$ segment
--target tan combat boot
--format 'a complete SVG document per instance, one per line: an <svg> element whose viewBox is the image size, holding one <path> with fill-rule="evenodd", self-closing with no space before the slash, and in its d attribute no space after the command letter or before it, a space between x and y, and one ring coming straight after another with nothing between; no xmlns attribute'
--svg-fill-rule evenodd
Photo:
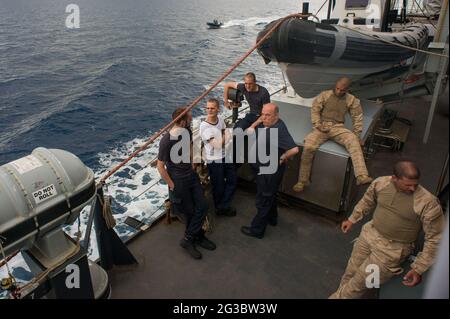
<svg viewBox="0 0 450 319"><path fill-rule="evenodd" d="M373 178L369 177L371 176L365 175L361 175L357 177L357 181L356 184L358 185L362 185L370 183L373 181Z"/></svg>
<svg viewBox="0 0 450 319"><path fill-rule="evenodd" d="M303 181L305 182L299 182L293 186L293 190L296 192L302 192L306 186L307 186L311 183Z"/></svg>

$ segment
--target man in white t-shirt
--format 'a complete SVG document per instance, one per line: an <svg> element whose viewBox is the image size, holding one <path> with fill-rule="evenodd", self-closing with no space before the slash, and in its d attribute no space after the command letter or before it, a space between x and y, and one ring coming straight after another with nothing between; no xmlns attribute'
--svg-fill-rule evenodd
<svg viewBox="0 0 450 319"><path fill-rule="evenodd" d="M218 99L208 99L206 107L207 118L200 125L200 135L204 145L207 165L211 181L216 214L227 216L236 216L236 210L230 206L235 192L237 181L237 176L235 167L233 163L226 163L225 156L225 150L232 138L231 134L226 130L225 121L218 115L220 108Z"/></svg>

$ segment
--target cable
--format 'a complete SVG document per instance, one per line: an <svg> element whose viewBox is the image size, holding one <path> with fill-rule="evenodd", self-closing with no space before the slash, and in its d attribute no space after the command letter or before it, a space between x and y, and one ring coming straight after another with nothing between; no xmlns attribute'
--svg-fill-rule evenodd
<svg viewBox="0 0 450 319"><path fill-rule="evenodd" d="M146 189L138 195L133 198L129 201L122 205L121 204L117 204L120 208L124 208L132 202L141 196L153 187L160 183L161 179L159 179L159 180L151 185Z"/></svg>
<svg viewBox="0 0 450 319"><path fill-rule="evenodd" d="M81 247L80 244L81 233L80 228L80 223L78 219L78 229L75 247L74 248L71 253L57 262L35 277L29 282L22 286L17 288L13 295L14 298L20 298L25 290L27 292L26 290L32 288L32 290L36 288L45 278L49 274L54 270L65 263L79 252Z"/></svg>
<svg viewBox="0 0 450 319"><path fill-rule="evenodd" d="M0 268L2 267L13 258L21 251L15 251L15 252L11 254L5 258L3 258L3 259L0 263Z"/></svg>
<svg viewBox="0 0 450 319"><path fill-rule="evenodd" d="M286 20L293 18L298 18L314 16L310 14L306 15L300 14L293 14L281 19L245 54L236 62L206 90L185 108L186 109L170 122L147 140L139 149L135 151L125 160L112 169L99 180L98 184L104 184L109 177L115 174L118 170L144 150L160 136L169 129L180 119L191 110L205 97L219 84L237 68L241 63L247 59L247 57L263 44Z"/></svg>
<svg viewBox="0 0 450 319"><path fill-rule="evenodd" d="M431 16L431 15L429 11L425 5L423 8L421 7L417 0L414 0L414 2L425 17L430 18ZM430 22L435 28L436 28L435 25ZM426 10L427 12L426 14L425 12ZM425 11L424 10L425 8Z"/></svg>
<svg viewBox="0 0 450 319"><path fill-rule="evenodd" d="M326 3L329 3L327 2L331 0L325 0L323 4L322 5L315 14L316 17L321 10L322 10Z"/></svg>
<svg viewBox="0 0 450 319"><path fill-rule="evenodd" d="M420 49L414 48L401 44L397 43L387 40L377 37L377 36L365 33L356 29L340 25L338 26L341 28L343 28L348 30L353 31L365 36L373 38L382 42L407 49L414 51L436 56L443 57L448 59L449 57L448 55L436 53Z"/></svg>
<svg viewBox="0 0 450 319"><path fill-rule="evenodd" d="M157 159L157 156L151 160L144 166L138 170L135 171L133 175L131 175L131 179L133 180L136 175L140 172L147 168L148 166L153 164ZM104 184L107 186L110 186L116 184L116 183L124 181L128 179L127 177L126 177L115 180L112 181Z"/></svg>

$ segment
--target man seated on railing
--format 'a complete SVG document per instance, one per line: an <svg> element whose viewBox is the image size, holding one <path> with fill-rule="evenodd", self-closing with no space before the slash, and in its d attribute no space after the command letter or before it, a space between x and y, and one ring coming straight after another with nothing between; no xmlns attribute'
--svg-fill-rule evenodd
<svg viewBox="0 0 450 319"><path fill-rule="evenodd" d="M202 259L202 254L196 249L196 245L209 250L213 250L217 247L213 242L206 238L202 227L207 213L208 207L198 175L193 169L192 152L192 133L189 128L193 117L189 111L183 116L177 120L175 124L162 138L159 145L159 149L157 167L160 174L164 181L168 184L170 201L175 207L179 211L185 215L186 225L185 235L180 244L194 259ZM185 110L185 108L178 108L173 112L172 117L174 119L181 115Z"/></svg>
<svg viewBox="0 0 450 319"><path fill-rule="evenodd" d="M302 154L298 182L293 188L295 192L302 192L306 186L310 184L310 176L314 154L319 147L328 140L331 139L344 146L350 154L352 161L358 185L370 183L372 179L369 175L366 166L361 146L360 135L363 129L363 114L360 100L347 92L352 82L349 78L343 77L337 81L334 90L325 91L318 95L313 102L311 110L311 118L313 126L313 131L306 136ZM353 132L348 129L344 126L346 112L350 113L353 125Z"/></svg>
<svg viewBox="0 0 450 319"><path fill-rule="evenodd" d="M270 94L266 88L256 83L256 77L254 73L250 72L244 76L244 83L229 82L224 85L224 106L231 110L230 102L228 100L228 92L230 88L232 88L241 91L248 103L250 108L250 110L243 119L240 120L236 123L235 128L240 128L245 131L248 128L260 117L262 109L264 104L270 103Z"/></svg>

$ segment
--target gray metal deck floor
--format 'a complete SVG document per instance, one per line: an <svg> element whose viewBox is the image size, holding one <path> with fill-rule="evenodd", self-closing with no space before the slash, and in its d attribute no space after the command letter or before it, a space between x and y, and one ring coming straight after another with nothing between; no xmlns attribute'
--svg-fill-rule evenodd
<svg viewBox="0 0 450 319"><path fill-rule="evenodd" d="M323 298L332 292L333 283L337 284L346 261L342 256L347 256L351 248L350 237L345 237L340 234L336 224L309 214L301 214L295 209L281 207L278 225L267 229L265 238L261 240L245 236L240 233L240 226L249 224L254 213L254 202L252 194L241 190L237 193L235 201L239 216L233 217L216 217L215 222L215 229L209 236L218 246L217 250L211 252L202 250L204 258L199 261L192 259L178 244L185 226L178 222L167 225L162 222L129 246L140 262L140 266L115 268L111 275L113 297L118 298ZM334 251L331 255L329 249L332 245Z"/></svg>
<svg viewBox="0 0 450 319"><path fill-rule="evenodd" d="M113 298L294 298L325 298L336 289L352 249L351 241L356 238L363 223L359 223L349 235L342 235L337 224L317 215L294 208L280 207L279 225L275 227L268 226L265 238L261 240L245 236L240 233L240 226L249 224L255 212L253 193L240 189L237 193L234 203L238 210L238 216L231 218L217 218L214 231L209 237L218 244L217 250L212 252L204 251L204 258L199 261L191 259L178 244L185 226L178 222L167 225L161 222L129 244L130 249L138 259L140 265L132 266L114 267L110 274ZM449 131L448 108L448 94L441 99L446 102L447 115L437 114L435 118L429 144L423 145L422 141L429 104L428 98L409 99L386 107L399 110L401 116L412 120L413 124L408 141L401 153L393 153L389 151L379 151L369 162L369 170L373 176L390 175L393 162L404 157L415 160L422 169L422 184L434 193L448 149ZM360 195L365 191L364 187L359 189Z"/></svg>

